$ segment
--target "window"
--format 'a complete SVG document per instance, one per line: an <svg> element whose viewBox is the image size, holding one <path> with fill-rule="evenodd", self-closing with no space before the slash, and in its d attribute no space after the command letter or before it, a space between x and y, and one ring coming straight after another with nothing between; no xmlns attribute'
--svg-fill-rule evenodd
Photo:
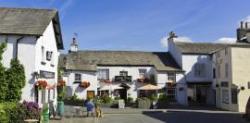
<svg viewBox="0 0 250 123"><path fill-rule="evenodd" d="M248 89L250 89L250 82L248 82Z"/></svg>
<svg viewBox="0 0 250 123"><path fill-rule="evenodd" d="M221 73L220 68L220 63L217 68L217 77L220 78L220 71Z"/></svg>
<svg viewBox="0 0 250 123"><path fill-rule="evenodd" d="M216 76L216 70L217 69L213 68L213 77L215 80Z"/></svg>
<svg viewBox="0 0 250 123"><path fill-rule="evenodd" d="M146 76L146 71L148 70L144 69L139 69L139 77L141 78L145 78Z"/></svg>
<svg viewBox="0 0 250 123"><path fill-rule="evenodd" d="M53 52L51 51L47 51L46 54L46 59L47 61L51 61Z"/></svg>
<svg viewBox="0 0 250 123"><path fill-rule="evenodd" d="M206 74L205 70L206 72L205 67L205 63L196 63L194 67L194 73L195 77L205 77L206 75Z"/></svg>
<svg viewBox="0 0 250 123"><path fill-rule="evenodd" d="M98 69L97 72L97 76L98 80L109 80L109 69Z"/></svg>
<svg viewBox="0 0 250 123"><path fill-rule="evenodd" d="M227 78L229 73L228 63L225 63L225 78Z"/></svg>
<svg viewBox="0 0 250 123"><path fill-rule="evenodd" d="M223 89L225 90L222 90L222 103L229 104L229 91L227 89Z"/></svg>
<svg viewBox="0 0 250 123"><path fill-rule="evenodd" d="M237 88L232 88L231 91L231 98L232 104L237 104L238 100L237 93L238 95L238 91Z"/></svg>
<svg viewBox="0 0 250 123"><path fill-rule="evenodd" d="M75 77L75 82L81 82L81 74L77 74L76 72Z"/></svg>
<svg viewBox="0 0 250 123"><path fill-rule="evenodd" d="M172 72L168 73L168 82L173 83L177 82L176 81L176 74Z"/></svg>
<svg viewBox="0 0 250 123"><path fill-rule="evenodd" d="M42 45L41 50L41 62L45 62L45 49Z"/></svg>
<svg viewBox="0 0 250 123"><path fill-rule="evenodd" d="M128 72L126 71L120 71L120 76L128 76Z"/></svg>

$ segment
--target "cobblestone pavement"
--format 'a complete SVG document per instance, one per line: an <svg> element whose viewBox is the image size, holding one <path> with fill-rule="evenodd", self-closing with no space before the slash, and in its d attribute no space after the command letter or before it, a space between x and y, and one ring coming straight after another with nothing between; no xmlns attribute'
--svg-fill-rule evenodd
<svg viewBox="0 0 250 123"><path fill-rule="evenodd" d="M69 116L67 116L61 120L53 120L49 122L52 123L250 123L245 121L246 120L242 118L242 114L233 112L213 110L198 110L176 109L170 109L166 111L164 110L142 110L138 111L134 110L124 110L120 112L115 113L115 111L120 111L116 109L112 113L108 113L102 118L100 118L86 117L84 113L82 116L74 117L73 115ZM123 113L127 111L129 111L129 113Z"/></svg>

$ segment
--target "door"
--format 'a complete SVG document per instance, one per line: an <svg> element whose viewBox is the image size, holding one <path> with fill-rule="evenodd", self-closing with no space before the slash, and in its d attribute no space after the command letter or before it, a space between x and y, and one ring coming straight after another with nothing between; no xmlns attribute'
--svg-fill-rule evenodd
<svg viewBox="0 0 250 123"><path fill-rule="evenodd" d="M94 91L87 91L87 99L92 99L96 96L95 95Z"/></svg>

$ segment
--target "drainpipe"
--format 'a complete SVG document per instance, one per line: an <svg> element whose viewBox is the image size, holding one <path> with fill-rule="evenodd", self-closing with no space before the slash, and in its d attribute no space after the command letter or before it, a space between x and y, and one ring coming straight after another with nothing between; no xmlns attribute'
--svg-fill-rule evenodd
<svg viewBox="0 0 250 123"><path fill-rule="evenodd" d="M15 55L14 53L14 58L18 59L18 43L25 37L23 36L19 36L21 37L17 38L15 45L16 45L15 48L16 46Z"/></svg>

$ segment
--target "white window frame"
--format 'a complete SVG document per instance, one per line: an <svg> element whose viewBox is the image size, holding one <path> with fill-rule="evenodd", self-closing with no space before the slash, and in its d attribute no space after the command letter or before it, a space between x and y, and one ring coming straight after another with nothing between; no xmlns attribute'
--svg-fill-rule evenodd
<svg viewBox="0 0 250 123"><path fill-rule="evenodd" d="M97 72L97 79L100 80L109 80L109 69L98 69Z"/></svg>

